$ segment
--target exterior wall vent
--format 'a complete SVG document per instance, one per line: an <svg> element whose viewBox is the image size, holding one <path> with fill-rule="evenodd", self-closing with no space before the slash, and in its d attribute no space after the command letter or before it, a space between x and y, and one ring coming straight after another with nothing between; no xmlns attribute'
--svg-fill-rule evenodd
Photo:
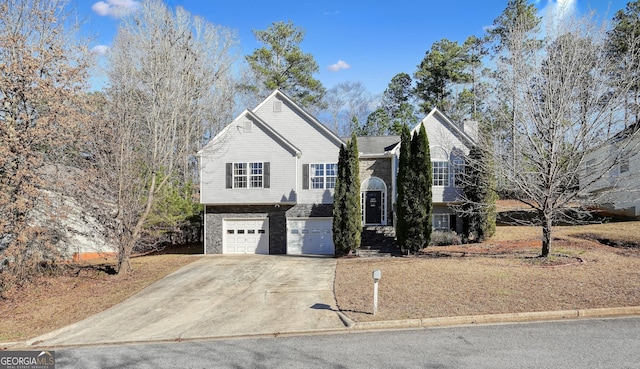
<svg viewBox="0 0 640 369"><path fill-rule="evenodd" d="M273 111L276 112L281 112L282 110L282 102L280 101L274 101L273 106Z"/></svg>
<svg viewBox="0 0 640 369"><path fill-rule="evenodd" d="M244 133L251 133L252 131L252 122L247 120L247 121L244 122L244 126L243 127Z"/></svg>

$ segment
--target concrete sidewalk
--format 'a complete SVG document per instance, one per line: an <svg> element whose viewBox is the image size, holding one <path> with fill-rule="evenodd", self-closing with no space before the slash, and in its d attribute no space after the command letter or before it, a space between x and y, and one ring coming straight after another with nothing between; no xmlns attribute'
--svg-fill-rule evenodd
<svg viewBox="0 0 640 369"><path fill-rule="evenodd" d="M123 302L105 311L79 322L28 341L26 345L52 347L200 339L204 338L270 334L347 329L337 313L333 288L336 260L332 258L255 255L226 255L206 257L184 267Z"/></svg>

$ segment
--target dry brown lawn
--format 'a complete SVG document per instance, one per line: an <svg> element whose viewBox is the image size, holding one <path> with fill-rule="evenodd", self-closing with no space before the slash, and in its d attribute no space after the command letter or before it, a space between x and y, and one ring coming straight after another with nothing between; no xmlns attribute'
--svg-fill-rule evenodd
<svg viewBox="0 0 640 369"><path fill-rule="evenodd" d="M640 221L573 227L557 227L554 234L557 239L549 262L543 262L534 257L540 252L539 229L527 227L499 227L496 236L484 244L429 248L424 257L372 259L339 259L336 275L335 290L338 306L355 321L359 321L553 310L562 309L631 306L640 305ZM20 289L9 291L0 302L0 341L16 341L35 337L81 320L115 305L181 267L196 260L197 256L182 254L199 252L190 248L132 259L135 273L129 276L109 275L109 268L114 266L114 260L102 260L68 267L64 273L40 278ZM374 269L381 269L379 312L375 317L371 315L372 285L371 274ZM622 247L612 247L585 239L602 239Z"/></svg>
<svg viewBox="0 0 640 369"><path fill-rule="evenodd" d="M338 307L355 321L381 320L506 313L631 306L640 306L640 221L583 226L554 227L554 242L549 260L537 258L541 250L540 230L532 227L498 227L496 236L482 244L427 248L426 255L418 257L353 259L345 258L339 260L336 274L335 289ZM379 284L379 310L375 316L371 315L373 286L371 274L374 269L382 270L382 278ZM592 240L604 239L621 247L611 247Z"/></svg>
<svg viewBox="0 0 640 369"><path fill-rule="evenodd" d="M17 341L35 337L84 319L119 303L151 284L185 265L197 260L198 256L188 255L165 254L133 258L132 263L134 271L131 275L123 276L112 274L115 260L100 259L75 265L68 265L57 275L43 276L20 288L6 292L0 302L0 341Z"/></svg>

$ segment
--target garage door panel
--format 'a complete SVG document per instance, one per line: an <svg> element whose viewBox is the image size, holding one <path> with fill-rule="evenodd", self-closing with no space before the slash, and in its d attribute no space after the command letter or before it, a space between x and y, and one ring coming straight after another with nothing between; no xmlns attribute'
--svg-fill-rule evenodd
<svg viewBox="0 0 640 369"><path fill-rule="evenodd" d="M334 255L334 250L332 228L332 219L291 219L287 221L288 230L287 251L288 254L313 254Z"/></svg>
<svg viewBox="0 0 640 369"><path fill-rule="evenodd" d="M269 250L268 223L268 219L263 219L242 220L234 219L223 219L223 231L225 235L223 246L223 253L235 253L268 254Z"/></svg>

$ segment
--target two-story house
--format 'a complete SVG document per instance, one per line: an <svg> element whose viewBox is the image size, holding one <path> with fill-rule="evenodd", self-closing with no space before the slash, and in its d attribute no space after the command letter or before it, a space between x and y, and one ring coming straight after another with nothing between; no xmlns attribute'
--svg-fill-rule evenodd
<svg viewBox="0 0 640 369"><path fill-rule="evenodd" d="M201 202L204 206L205 230L205 254L231 253L288 254L334 254L332 227L333 192L337 175L337 163L339 147L346 143L283 93L276 90L252 111L246 110L230 123L199 152ZM423 119L429 137L434 171L434 228L460 230L460 225L446 205L456 201L460 191L456 184L456 174L462 163L462 157L473 144L477 125L469 122L463 130L436 109ZM363 225L392 225L399 151L399 136L358 137L363 221Z"/></svg>

